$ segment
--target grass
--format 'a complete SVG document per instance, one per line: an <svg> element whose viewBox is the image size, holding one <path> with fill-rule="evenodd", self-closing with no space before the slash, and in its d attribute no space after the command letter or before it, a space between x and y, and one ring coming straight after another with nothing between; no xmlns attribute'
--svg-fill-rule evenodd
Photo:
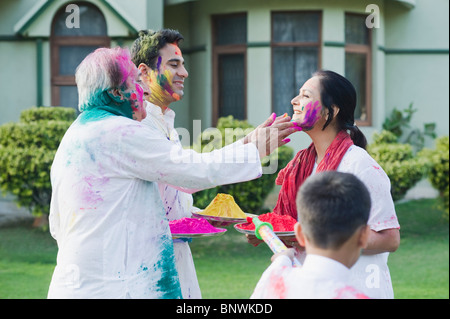
<svg viewBox="0 0 450 319"><path fill-rule="evenodd" d="M395 205L401 226L401 244L398 250L390 255L389 263L396 299L449 299L449 221L442 219L442 212L436 209L437 200L424 199ZM191 245L203 298L210 299L245 299L250 296L263 271L270 263L271 250L263 244L255 248L246 242L246 237L229 227L227 233L220 237L195 239ZM55 242L47 232L22 226L9 228L0 228L0 298L11 298L34 299L46 298L48 287L55 264L57 248Z"/></svg>
<svg viewBox="0 0 450 319"><path fill-rule="evenodd" d="M55 242L48 233L41 230L23 226L19 226L11 228L0 228L0 299L4 298L19 299L29 299L46 298L49 285L55 264L57 249Z"/></svg>
<svg viewBox="0 0 450 319"><path fill-rule="evenodd" d="M449 298L449 222L442 217L442 213L436 209L437 201L428 199L404 203L397 205L397 212L401 228L401 243L397 252L390 254L389 263L396 298L408 299L413 298L431 298L436 299Z"/></svg>

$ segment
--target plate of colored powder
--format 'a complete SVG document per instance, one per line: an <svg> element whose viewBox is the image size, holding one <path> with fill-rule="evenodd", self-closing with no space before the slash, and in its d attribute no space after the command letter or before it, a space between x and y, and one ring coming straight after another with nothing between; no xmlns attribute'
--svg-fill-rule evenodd
<svg viewBox="0 0 450 319"><path fill-rule="evenodd" d="M199 211L197 212L193 212L192 215L194 217L207 219L206 220L221 222L236 223L241 223L247 220L245 219L247 218L226 217L219 216L205 215L204 216L203 211ZM246 217L256 217L257 215L245 213Z"/></svg>
<svg viewBox="0 0 450 319"><path fill-rule="evenodd" d="M279 215L271 212L271 213L262 214L258 216L259 220L263 222L267 222L271 224L273 228L274 233L278 236L290 236L294 235L294 226L297 221L292 217L288 215ZM246 222L248 223L243 223L234 225L234 228L239 232L246 234L254 234L255 230L255 224Z"/></svg>
<svg viewBox="0 0 450 319"><path fill-rule="evenodd" d="M170 221L169 224L170 229L173 238L192 238L210 236L214 236L223 235L227 230L222 228L217 228L211 225L206 219L200 218L189 218L185 217L177 220Z"/></svg>
<svg viewBox="0 0 450 319"><path fill-rule="evenodd" d="M245 222L248 216L256 216L254 215L244 213L236 203L232 195L219 193L204 210L193 213L194 217L204 218L208 220L222 222L236 223L240 223Z"/></svg>

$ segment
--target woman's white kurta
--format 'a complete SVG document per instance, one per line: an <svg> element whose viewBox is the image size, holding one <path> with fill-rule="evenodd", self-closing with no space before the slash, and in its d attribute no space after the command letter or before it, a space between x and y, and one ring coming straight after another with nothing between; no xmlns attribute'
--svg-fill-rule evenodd
<svg viewBox="0 0 450 319"><path fill-rule="evenodd" d="M390 180L379 164L363 149L353 144L347 151L336 171L351 173L358 177L365 185L368 189L371 197L371 209L368 224L373 231L380 231L385 229L400 228L396 214L395 208L390 191ZM393 289L388 264L387 265L389 253L383 253L372 255L361 255L357 262L351 269L351 285L358 289L371 298L382 299L389 299L394 298ZM304 252L299 257L300 260L304 258Z"/></svg>
<svg viewBox="0 0 450 319"><path fill-rule="evenodd" d="M262 171L257 148L252 144L236 145L231 149L202 154L180 148L177 144L161 136L158 131L139 122L120 116L108 116L84 122L78 118L67 131L57 151L51 170L51 181L53 190L49 218L51 235L56 239L58 246L57 262L48 293L48 298L182 298L175 262L173 244L163 204L160 197L158 182L192 189L216 187L219 183L235 183L260 177Z"/></svg>
<svg viewBox="0 0 450 319"><path fill-rule="evenodd" d="M381 167L365 150L357 146L352 145L344 156L337 170L341 172L352 173L358 177L365 185L368 189L371 197L371 209L368 224L372 230L379 231L387 229L400 228L396 214L393 200L390 192L391 186L390 181L387 175ZM385 253L370 255L361 255L357 262L351 269L351 284L355 287L363 292L370 297L379 299L394 298L394 294L388 264L387 265L389 253Z"/></svg>

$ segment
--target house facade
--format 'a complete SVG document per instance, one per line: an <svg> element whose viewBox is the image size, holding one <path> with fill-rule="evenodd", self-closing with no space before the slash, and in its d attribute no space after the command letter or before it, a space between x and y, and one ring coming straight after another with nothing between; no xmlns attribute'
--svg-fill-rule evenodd
<svg viewBox="0 0 450 319"><path fill-rule="evenodd" d="M76 1L54 0L1 0L0 8L0 86L3 99L0 105L0 124L18 120L21 111L33 106L63 106L77 108L77 94L74 76L75 68L87 54L98 47L131 46L140 29L172 28L181 32L185 39L180 46L182 50L189 76L185 83L185 97L172 105L177 115L175 126L191 134L183 143L190 144L200 131L215 125L219 117L228 115L247 120L254 125L261 123L273 112L292 114L290 102L304 82L318 69L329 69L344 75L352 81L358 91L357 123L369 140L375 131L380 131L384 120L394 108L404 110L411 102L417 111L412 118L412 126L422 128L424 123L435 123L437 136L449 135L449 0L443 0L216 0L94 0ZM296 149L307 146L311 141L303 134L293 134L291 145Z"/></svg>

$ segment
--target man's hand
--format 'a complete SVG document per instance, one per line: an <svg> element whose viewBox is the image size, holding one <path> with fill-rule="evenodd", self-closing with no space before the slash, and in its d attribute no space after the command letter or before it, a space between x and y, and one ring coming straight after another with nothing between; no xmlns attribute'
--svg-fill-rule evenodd
<svg viewBox="0 0 450 319"><path fill-rule="evenodd" d="M278 117L277 118L274 112L266 121L261 124L254 130L246 136L244 137L243 142L245 144L250 142L255 144L258 149L261 158L270 154L277 148L289 142L291 140L287 138L290 134L303 130L297 123L291 121L291 117L287 116L286 114Z"/></svg>

